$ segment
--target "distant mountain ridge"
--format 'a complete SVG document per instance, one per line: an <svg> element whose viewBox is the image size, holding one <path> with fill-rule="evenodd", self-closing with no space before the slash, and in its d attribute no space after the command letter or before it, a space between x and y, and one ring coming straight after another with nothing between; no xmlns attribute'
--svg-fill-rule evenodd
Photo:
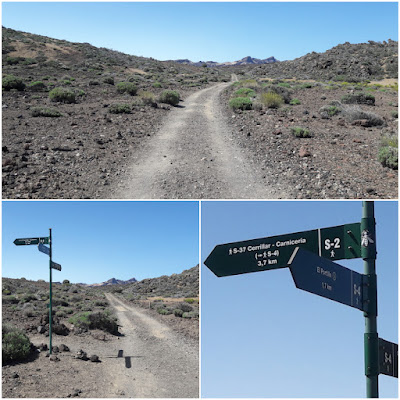
<svg viewBox="0 0 400 400"><path fill-rule="evenodd" d="M123 285L132 283L137 282L137 279L136 278L132 278L128 280L121 280L114 278L112 278L104 282L92 284L78 283L78 285L90 287L100 287L116 285Z"/></svg>
<svg viewBox="0 0 400 400"><path fill-rule="evenodd" d="M276 58L272 56L265 59L260 59L254 58L250 56L247 56L237 61L231 62L224 62L220 63L213 61L203 61L193 62L188 59L168 60L170 61L186 65L201 66L206 65L209 67L225 66L248 65L253 65L268 64L272 63L279 62Z"/></svg>

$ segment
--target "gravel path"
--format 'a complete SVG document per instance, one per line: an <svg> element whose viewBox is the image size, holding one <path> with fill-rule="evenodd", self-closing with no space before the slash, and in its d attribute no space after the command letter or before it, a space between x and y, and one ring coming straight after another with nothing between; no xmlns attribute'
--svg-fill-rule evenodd
<svg viewBox="0 0 400 400"><path fill-rule="evenodd" d="M116 355L125 360L125 363L111 364L109 372L114 389L110 392L121 392L124 397L145 398L190 398L199 396L199 351L197 342L177 336L170 327L159 322L141 310L127 305L110 293L105 295L115 311L121 326L120 330L123 335L118 342L114 343Z"/></svg>
<svg viewBox="0 0 400 400"><path fill-rule="evenodd" d="M126 175L120 181L117 189L110 193L110 198L132 198L136 199L157 198L209 198L282 198L287 196L284 190L275 183L268 182L268 172L259 168L236 143L232 136L232 131L223 116L219 98L220 94L230 83L222 83L202 90L190 96L178 107L173 110L157 134L136 152Z"/></svg>

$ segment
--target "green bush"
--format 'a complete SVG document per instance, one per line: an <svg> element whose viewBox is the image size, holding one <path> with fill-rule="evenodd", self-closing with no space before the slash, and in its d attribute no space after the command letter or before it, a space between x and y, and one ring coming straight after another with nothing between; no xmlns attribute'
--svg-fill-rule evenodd
<svg viewBox="0 0 400 400"><path fill-rule="evenodd" d="M391 110L391 114L392 118L397 119L398 117L398 112L397 110L393 110L392 112Z"/></svg>
<svg viewBox="0 0 400 400"><path fill-rule="evenodd" d="M292 86L287 82L281 82L280 84L279 82L277 86L282 87L289 88Z"/></svg>
<svg viewBox="0 0 400 400"><path fill-rule="evenodd" d="M383 166L391 168L397 170L398 168L398 148L390 146L384 146L379 149L378 159L379 161Z"/></svg>
<svg viewBox="0 0 400 400"><path fill-rule="evenodd" d="M18 361L26 359L30 354L32 349L32 345L28 337L20 330L12 326L7 324L2 324L2 358L3 362Z"/></svg>
<svg viewBox="0 0 400 400"><path fill-rule="evenodd" d="M292 99L290 102L291 105L300 105L301 103L299 99L295 98L296 99Z"/></svg>
<svg viewBox="0 0 400 400"><path fill-rule="evenodd" d="M370 126L376 126L383 125L384 121L381 117L376 114L369 112L363 110L357 106L353 105L354 106L346 106L342 111L345 117L349 122L353 122L357 120L367 120Z"/></svg>
<svg viewBox="0 0 400 400"><path fill-rule="evenodd" d="M155 107L157 104L156 100L156 96L152 93L148 91L143 91L139 93L139 95L144 105L149 105L153 107Z"/></svg>
<svg viewBox="0 0 400 400"><path fill-rule="evenodd" d="M234 110L239 110L237 109L244 110L251 110L252 108L252 101L250 98L246 97L238 97L231 99L229 102L229 106Z"/></svg>
<svg viewBox="0 0 400 400"><path fill-rule="evenodd" d="M63 115L57 110L48 108L40 107L35 107L31 109L31 113L32 117L60 117Z"/></svg>
<svg viewBox="0 0 400 400"><path fill-rule="evenodd" d="M300 127L291 127L291 133L295 136L301 138L307 138L311 137L311 135L308 129Z"/></svg>
<svg viewBox="0 0 400 400"><path fill-rule="evenodd" d="M375 103L375 98L374 96L370 94L359 93L357 94L349 94L342 97L341 101L345 104L361 104L374 105Z"/></svg>
<svg viewBox="0 0 400 400"><path fill-rule="evenodd" d="M158 308L157 307L157 312L162 315L167 315L172 314L172 311L170 309L166 308L160 308L162 307Z"/></svg>
<svg viewBox="0 0 400 400"><path fill-rule="evenodd" d="M109 108L109 112L115 114L120 114L124 113L128 114L131 113L131 106L127 104L112 104ZM119 293L123 292L121 288ZM114 292L117 292L117 289L115 289Z"/></svg>
<svg viewBox="0 0 400 400"><path fill-rule="evenodd" d="M266 93L262 93L260 97L260 102L268 108L279 108L284 102L284 100L282 96L276 93L272 92L268 92Z"/></svg>
<svg viewBox="0 0 400 400"><path fill-rule="evenodd" d="M178 105L180 99L180 95L177 91L169 90L164 90L160 95L159 100L162 104L163 103L169 104L174 106Z"/></svg>
<svg viewBox="0 0 400 400"><path fill-rule="evenodd" d="M182 317L183 313L184 312L180 309L175 309L174 308L173 313L176 317Z"/></svg>
<svg viewBox="0 0 400 400"><path fill-rule="evenodd" d="M154 82L152 86L155 88L162 88L162 84L160 82L156 81L157 82Z"/></svg>
<svg viewBox="0 0 400 400"><path fill-rule="evenodd" d="M124 94L122 93L127 93L131 95L132 96L136 95L138 89L136 85L130 82L119 82L116 87L118 92L119 93Z"/></svg>
<svg viewBox="0 0 400 400"><path fill-rule="evenodd" d="M192 311L190 312L184 312L182 316L182 318L198 318L199 316L198 312Z"/></svg>
<svg viewBox="0 0 400 400"><path fill-rule="evenodd" d="M19 91L23 91L24 90L26 86L22 79L14 76L15 75L6 75L2 80L2 86L3 90L8 91L15 89Z"/></svg>
<svg viewBox="0 0 400 400"><path fill-rule="evenodd" d="M182 310L184 312L189 312L193 311L193 307L187 303L181 303L176 307Z"/></svg>
<svg viewBox="0 0 400 400"><path fill-rule="evenodd" d="M183 300L186 301L184 302L191 304L192 304L196 301L192 298L187 298Z"/></svg>
<svg viewBox="0 0 400 400"><path fill-rule="evenodd" d="M115 82L113 77L109 76L110 77L105 77L103 80L103 82L107 84L114 85Z"/></svg>
<svg viewBox="0 0 400 400"><path fill-rule="evenodd" d="M49 93L49 97L51 101L57 102L68 103L75 103L76 101L76 95L73 91L59 87L52 89Z"/></svg>
<svg viewBox="0 0 400 400"><path fill-rule="evenodd" d="M256 96L256 92L253 89L249 88L241 88L234 92L234 96L237 97L254 97Z"/></svg>
<svg viewBox="0 0 400 400"><path fill-rule="evenodd" d="M24 295L21 299L21 303L28 303L33 300L37 300L35 296L31 294L28 294Z"/></svg>
<svg viewBox="0 0 400 400"><path fill-rule="evenodd" d="M2 303L5 304L18 304L19 302L19 298L18 300L15 296L9 295L2 297Z"/></svg>
<svg viewBox="0 0 400 400"><path fill-rule="evenodd" d="M118 325L116 319L112 317L106 312L99 312L95 313L87 312L82 312L71 317L68 321L74 325L81 328L90 330L95 329L103 330L112 334L118 334Z"/></svg>
<svg viewBox="0 0 400 400"><path fill-rule="evenodd" d="M27 87L28 90L37 92L40 91L44 91L48 88L47 87L42 81L37 81L30 83Z"/></svg>

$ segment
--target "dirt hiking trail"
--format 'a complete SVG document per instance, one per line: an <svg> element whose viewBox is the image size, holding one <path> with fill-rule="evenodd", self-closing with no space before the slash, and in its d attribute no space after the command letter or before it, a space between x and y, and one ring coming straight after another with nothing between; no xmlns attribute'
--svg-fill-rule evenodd
<svg viewBox="0 0 400 400"><path fill-rule="evenodd" d="M199 396L199 372L198 343L178 336L167 326L147 315L141 310L126 304L111 294L105 294L108 300L115 311L119 321L122 336L117 343L114 342L116 357L126 362L110 365L109 372L110 380L115 388L111 392L119 391L124 393L124 397L145 398L190 398Z"/></svg>
<svg viewBox="0 0 400 400"><path fill-rule="evenodd" d="M236 143L232 136L232 130L224 119L219 99L220 93L231 83L221 83L192 94L177 107L173 109L158 133L137 151L125 175L117 184L117 188L110 194L111 198L149 199L154 198L192 198L196 199L241 198L278 198L287 197L282 189L268 182L268 173L259 169Z"/></svg>

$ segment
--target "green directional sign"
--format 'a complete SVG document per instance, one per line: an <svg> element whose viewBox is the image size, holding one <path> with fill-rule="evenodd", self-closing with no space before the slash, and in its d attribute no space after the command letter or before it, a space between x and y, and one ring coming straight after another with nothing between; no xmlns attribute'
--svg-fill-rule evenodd
<svg viewBox="0 0 400 400"><path fill-rule="evenodd" d="M361 236L360 223L353 223L344 225L301 232L225 244L217 245L203 263L216 275L220 277L267 270L287 267L296 247L302 248L325 258L332 260L361 258Z"/></svg>
<svg viewBox="0 0 400 400"><path fill-rule="evenodd" d="M13 243L16 245L34 245L45 244L49 244L49 237L37 237L35 238L19 238L15 239Z"/></svg>
<svg viewBox="0 0 400 400"><path fill-rule="evenodd" d="M398 378L398 345L394 343L379 338L379 373Z"/></svg>
<svg viewBox="0 0 400 400"><path fill-rule="evenodd" d="M61 265L52 261L51 262L51 268L55 269L59 271L61 271L62 268Z"/></svg>

